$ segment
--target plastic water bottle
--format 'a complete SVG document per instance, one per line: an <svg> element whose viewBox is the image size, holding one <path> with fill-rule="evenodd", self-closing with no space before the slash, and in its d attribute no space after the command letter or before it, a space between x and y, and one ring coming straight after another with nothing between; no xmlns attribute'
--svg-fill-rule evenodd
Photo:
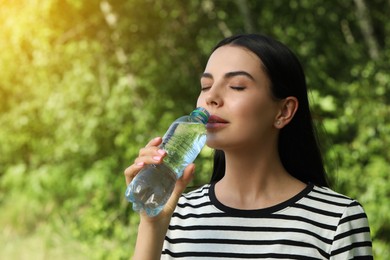
<svg viewBox="0 0 390 260"><path fill-rule="evenodd" d="M133 209L138 212L145 211L148 216L157 216L163 208L170 196L174 188L177 179L181 177L186 166L193 162L205 144L206 140L206 124L210 115L204 108L196 108L190 115L181 117L175 120L171 125L163 137L161 145L159 147L167 152L167 156L164 159L162 164L145 165L128 186L125 195L128 201L133 203Z"/></svg>

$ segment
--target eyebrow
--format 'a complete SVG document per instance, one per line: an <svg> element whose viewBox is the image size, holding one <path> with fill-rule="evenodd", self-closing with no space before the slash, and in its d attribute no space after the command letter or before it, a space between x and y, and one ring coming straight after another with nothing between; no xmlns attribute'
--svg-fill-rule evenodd
<svg viewBox="0 0 390 260"><path fill-rule="evenodd" d="M229 72L224 75L224 78L228 79L236 76L245 76L254 81L255 81L254 77L250 74L248 72L242 71L231 71L233 72ZM212 74L206 72L201 75L201 78L208 78L213 79L213 78Z"/></svg>

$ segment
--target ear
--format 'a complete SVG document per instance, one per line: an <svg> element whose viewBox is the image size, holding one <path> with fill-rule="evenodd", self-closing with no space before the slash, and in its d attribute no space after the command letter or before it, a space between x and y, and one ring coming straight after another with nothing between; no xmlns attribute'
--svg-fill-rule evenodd
<svg viewBox="0 0 390 260"><path fill-rule="evenodd" d="M290 96L280 101L280 109L276 117L275 116L275 121L274 126L279 129L281 129L290 122L293 118L298 108L298 101L296 97Z"/></svg>

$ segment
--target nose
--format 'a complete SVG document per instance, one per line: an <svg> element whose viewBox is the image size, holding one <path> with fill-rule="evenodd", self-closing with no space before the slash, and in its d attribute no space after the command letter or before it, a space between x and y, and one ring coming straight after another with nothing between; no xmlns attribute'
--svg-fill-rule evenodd
<svg viewBox="0 0 390 260"><path fill-rule="evenodd" d="M212 87L211 87L207 93L207 95L205 99L207 105L210 106L215 107L219 107L223 105L223 100L221 96L220 90L218 90L218 87L214 86Z"/></svg>

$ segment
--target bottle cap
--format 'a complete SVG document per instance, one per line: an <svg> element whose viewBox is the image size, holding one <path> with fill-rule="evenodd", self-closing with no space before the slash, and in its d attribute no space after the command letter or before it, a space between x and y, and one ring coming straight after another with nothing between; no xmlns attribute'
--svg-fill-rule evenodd
<svg viewBox="0 0 390 260"><path fill-rule="evenodd" d="M209 112L204 108L203 107L199 107L197 108L193 111L192 111L190 115L193 116L200 117L201 121L206 124L207 123L210 116Z"/></svg>

